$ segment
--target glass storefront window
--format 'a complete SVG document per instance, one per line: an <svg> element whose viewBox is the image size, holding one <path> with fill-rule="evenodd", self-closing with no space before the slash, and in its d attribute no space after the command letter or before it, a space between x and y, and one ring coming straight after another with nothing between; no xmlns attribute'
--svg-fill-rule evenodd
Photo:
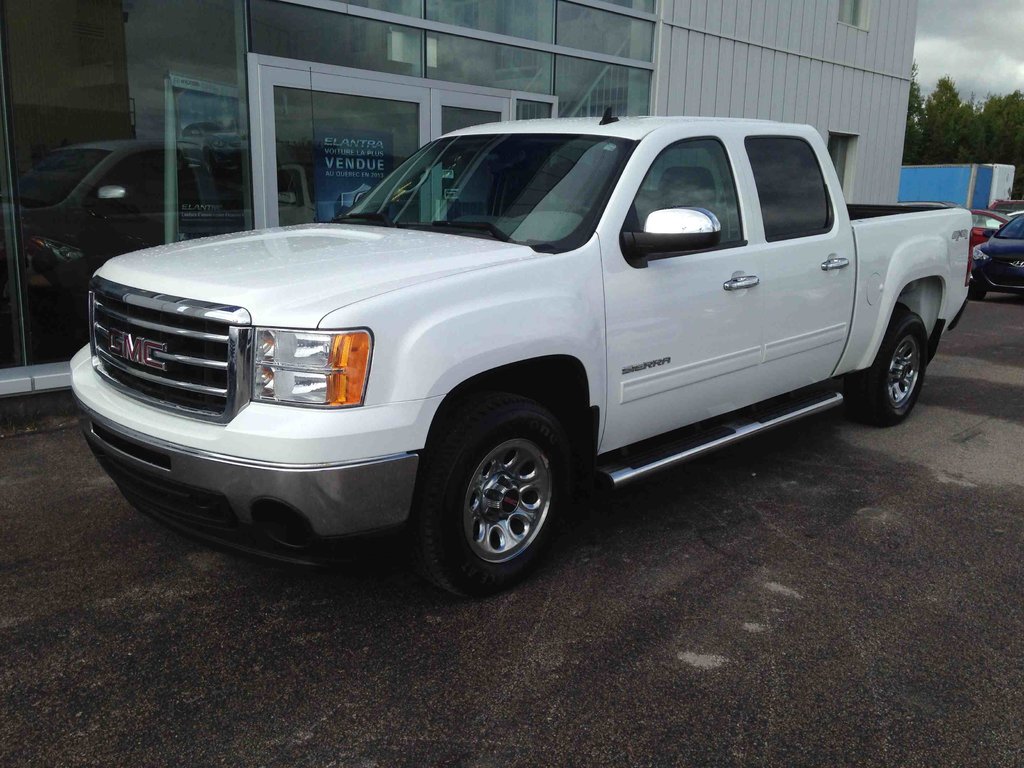
<svg viewBox="0 0 1024 768"><path fill-rule="evenodd" d="M555 93L559 98L559 117L576 117L601 116L607 108L611 108L613 114L619 116L648 114L650 110L650 89L651 71L637 68L614 65L572 57L558 56L556 62Z"/></svg>
<svg viewBox="0 0 1024 768"><path fill-rule="evenodd" d="M426 0L426 18L430 20L478 30L550 43L554 41L554 0Z"/></svg>
<svg viewBox="0 0 1024 768"><path fill-rule="evenodd" d="M387 12L414 17L422 18L423 14L423 4L422 0L347 0L349 5L364 7L369 9Z"/></svg>
<svg viewBox="0 0 1024 768"><path fill-rule="evenodd" d="M605 0L605 2L647 13L654 13L656 9L656 0Z"/></svg>
<svg viewBox="0 0 1024 768"><path fill-rule="evenodd" d="M552 117L552 104L548 102L542 102L519 99L516 102L516 120L548 118Z"/></svg>
<svg viewBox="0 0 1024 768"><path fill-rule="evenodd" d="M427 32L426 53L427 77L432 79L538 93L550 93L552 80L553 56L549 53L473 39L432 32Z"/></svg>
<svg viewBox="0 0 1024 768"><path fill-rule="evenodd" d="M632 18L621 14L608 12L559 0L557 14L557 44L621 57L648 61L652 61L654 26L652 22Z"/></svg>
<svg viewBox="0 0 1024 768"><path fill-rule="evenodd" d="M171 13L163 0L49 0L8 0L4 3L14 140L9 148L17 174L16 194L20 204L21 278L29 364L65 360L88 341L86 295L91 274L111 256L174 241L246 229L251 225L246 92L244 76L244 6L242 0L180 0Z"/></svg>
<svg viewBox="0 0 1024 768"><path fill-rule="evenodd" d="M422 76L423 34L421 30L340 13L299 6L275 0L255 0L252 4L252 43L254 52L282 57L410 76Z"/></svg>
<svg viewBox="0 0 1024 768"><path fill-rule="evenodd" d="M279 224L283 226L316 222L329 222L348 211L355 202L416 151L419 145L419 104L387 99L281 87L274 87L274 94Z"/></svg>
<svg viewBox="0 0 1024 768"><path fill-rule="evenodd" d="M19 364L22 355L19 302L20 294L18 286L17 252L15 247L12 190L12 180L7 172L9 167L5 126L6 122L3 97L4 87L2 72L0 72L0 368ZM2 49L0 49L0 61L2 61Z"/></svg>

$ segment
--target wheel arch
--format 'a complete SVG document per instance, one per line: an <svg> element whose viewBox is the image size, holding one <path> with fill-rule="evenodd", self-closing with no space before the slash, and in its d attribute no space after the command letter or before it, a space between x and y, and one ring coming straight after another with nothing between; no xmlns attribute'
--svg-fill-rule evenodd
<svg viewBox="0 0 1024 768"><path fill-rule="evenodd" d="M571 355L552 354L506 364L474 375L452 388L439 405L431 424L428 442L448 414L469 396L484 392L502 392L521 396L540 403L557 417L571 440L574 454L586 461L588 468L592 467L596 450L600 413L599 406L591 403L590 384L586 368L581 360Z"/></svg>

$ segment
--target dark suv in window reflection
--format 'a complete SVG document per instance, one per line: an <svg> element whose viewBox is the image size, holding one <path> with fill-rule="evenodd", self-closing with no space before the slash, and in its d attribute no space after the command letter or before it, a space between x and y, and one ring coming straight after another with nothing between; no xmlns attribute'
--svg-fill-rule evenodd
<svg viewBox="0 0 1024 768"><path fill-rule="evenodd" d="M241 171L212 173L207 164L193 157L180 146L169 154L161 142L122 140L69 146L51 151L19 180L18 189L21 205L31 343L34 361L65 359L87 341L86 300L89 280L93 272L108 259L120 254L173 241L240 230L244 227Z"/></svg>

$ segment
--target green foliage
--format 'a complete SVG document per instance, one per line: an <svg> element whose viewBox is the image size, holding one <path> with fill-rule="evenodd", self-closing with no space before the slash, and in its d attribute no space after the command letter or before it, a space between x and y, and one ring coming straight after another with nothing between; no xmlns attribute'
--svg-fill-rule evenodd
<svg viewBox="0 0 1024 768"><path fill-rule="evenodd" d="M988 96L982 103L972 99L965 102L951 77L942 78L927 99L923 98L917 79L916 63L913 70L905 138L904 165L915 165L974 163L998 163L1015 165L1018 171L1014 187L1014 197L1021 197L1024 189L1024 94L1019 90L1004 96Z"/></svg>

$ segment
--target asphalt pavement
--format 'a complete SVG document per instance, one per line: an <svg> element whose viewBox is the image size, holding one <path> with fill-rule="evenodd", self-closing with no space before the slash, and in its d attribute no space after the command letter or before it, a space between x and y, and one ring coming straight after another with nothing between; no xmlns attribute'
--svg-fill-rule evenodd
<svg viewBox="0 0 1024 768"><path fill-rule="evenodd" d="M418 580L391 539L360 545L351 564L329 571L282 567L206 548L134 512L100 471L74 425L0 440L0 766L706 766L1016 766L1024 764L1024 493L1024 299L991 296L968 311L931 366L917 410L904 425L888 431L853 425L835 410L596 500L590 513L562 527L544 569L516 591L482 601L456 600Z"/></svg>

